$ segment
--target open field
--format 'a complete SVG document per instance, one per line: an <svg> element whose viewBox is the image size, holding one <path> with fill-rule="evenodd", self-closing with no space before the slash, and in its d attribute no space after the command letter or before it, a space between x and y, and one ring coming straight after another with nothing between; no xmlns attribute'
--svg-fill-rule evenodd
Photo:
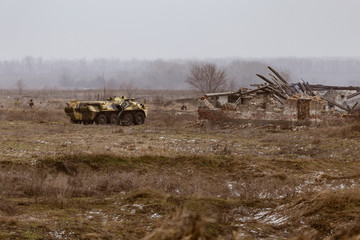
<svg viewBox="0 0 360 240"><path fill-rule="evenodd" d="M316 128L305 127L255 126L250 124L218 123L197 120L196 106L189 106L189 111L180 111L179 104L175 102L163 107L148 100L150 108L149 116L144 125L127 127L115 126L75 125L70 123L63 112L65 102L72 99L53 94L53 98L40 96L34 99L35 109L28 108L25 101L16 104L13 95L1 94L0 126L0 239L186 239L198 239L304 239L347 239L360 235L360 163L358 155L360 151L360 125L356 123L351 125ZM173 99L163 94L164 101Z"/></svg>

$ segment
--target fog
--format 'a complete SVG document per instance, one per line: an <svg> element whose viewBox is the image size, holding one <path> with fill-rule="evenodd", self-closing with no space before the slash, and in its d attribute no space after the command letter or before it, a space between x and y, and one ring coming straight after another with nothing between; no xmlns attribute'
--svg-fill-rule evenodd
<svg viewBox="0 0 360 240"><path fill-rule="evenodd" d="M172 1L164 0L75 0L0 0L0 25L1 33L0 60L19 59L25 56L39 56L49 59L76 59L81 58L92 59L96 58L141 59L156 60L154 59L230 58L319 57L360 57L359 51L360 34L358 30L360 1L356 0L228 0L176 0Z"/></svg>
<svg viewBox="0 0 360 240"><path fill-rule="evenodd" d="M226 71L227 79L235 83L235 87L248 87L252 84L263 82L254 75L258 73L266 75L269 71L265 68L269 65L290 76L290 82L296 82L302 79L313 84L342 85L350 85L359 86L360 81L360 58L296 58L240 59L229 58L215 59L189 59L167 60L132 60L104 59L85 60L87 59L71 60L60 59L52 60L28 56L18 60L0 61L0 84L3 89L15 88L17 80L23 80L27 89L77 89L101 88L105 84L107 88L118 89L125 84L132 83L140 89L188 89L186 82L188 71L191 64L214 63L221 69Z"/></svg>
<svg viewBox="0 0 360 240"><path fill-rule="evenodd" d="M226 70L229 81L233 81L237 87L246 87L253 83L262 82L256 78L255 73L267 74L266 66L270 65L290 75L293 82L303 79L312 83L339 85L359 85L360 34L358 30L360 1L356 0L290 0L184 0L180 1L156 0L149 1L141 0L73 0L0 0L0 88L14 88L17 81L22 79L28 89L54 88L65 89L102 87L104 83L111 88L119 88L123 83L131 82L147 89L184 89L188 87L185 82L189 66L194 63L213 63Z"/></svg>

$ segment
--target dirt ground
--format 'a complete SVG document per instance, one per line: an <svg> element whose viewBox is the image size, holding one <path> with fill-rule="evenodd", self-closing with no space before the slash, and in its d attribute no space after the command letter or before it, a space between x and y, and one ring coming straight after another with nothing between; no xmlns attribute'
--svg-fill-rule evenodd
<svg viewBox="0 0 360 240"><path fill-rule="evenodd" d="M66 102L71 99L54 93L52 98L32 94L36 106L31 110L27 105L27 98L16 99L14 95L3 92L1 96L0 123L0 239L239 239L358 239L360 232L360 162L358 156L360 149L360 125L356 123L348 125L316 128L300 126L238 124L229 122L198 121L195 106L190 104L187 111L180 111L181 102L173 101L163 106L148 99L149 115L144 125L126 127L70 124L63 110ZM173 99L163 95L164 101Z"/></svg>

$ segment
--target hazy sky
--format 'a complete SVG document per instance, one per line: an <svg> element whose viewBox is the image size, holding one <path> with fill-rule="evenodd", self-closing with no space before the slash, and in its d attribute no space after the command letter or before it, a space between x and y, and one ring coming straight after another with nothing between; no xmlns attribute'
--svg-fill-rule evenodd
<svg viewBox="0 0 360 240"><path fill-rule="evenodd" d="M209 58L238 57L244 58L281 57L293 56L306 57L341 56L346 57L360 57L360 0L0 0L0 59L22 58L27 55L48 58L86 58L111 57L123 59Z"/></svg>

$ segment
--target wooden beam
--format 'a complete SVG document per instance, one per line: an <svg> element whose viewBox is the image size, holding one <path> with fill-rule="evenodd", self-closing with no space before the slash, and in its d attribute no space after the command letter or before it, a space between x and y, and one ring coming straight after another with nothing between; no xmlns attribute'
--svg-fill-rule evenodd
<svg viewBox="0 0 360 240"><path fill-rule="evenodd" d="M266 82L271 85L275 85L272 81L263 76L259 74L256 74L257 76Z"/></svg>
<svg viewBox="0 0 360 240"><path fill-rule="evenodd" d="M282 82L283 80L283 83L288 84L286 80L283 78L282 77L279 73L269 66L268 65L268 69L274 73Z"/></svg>

